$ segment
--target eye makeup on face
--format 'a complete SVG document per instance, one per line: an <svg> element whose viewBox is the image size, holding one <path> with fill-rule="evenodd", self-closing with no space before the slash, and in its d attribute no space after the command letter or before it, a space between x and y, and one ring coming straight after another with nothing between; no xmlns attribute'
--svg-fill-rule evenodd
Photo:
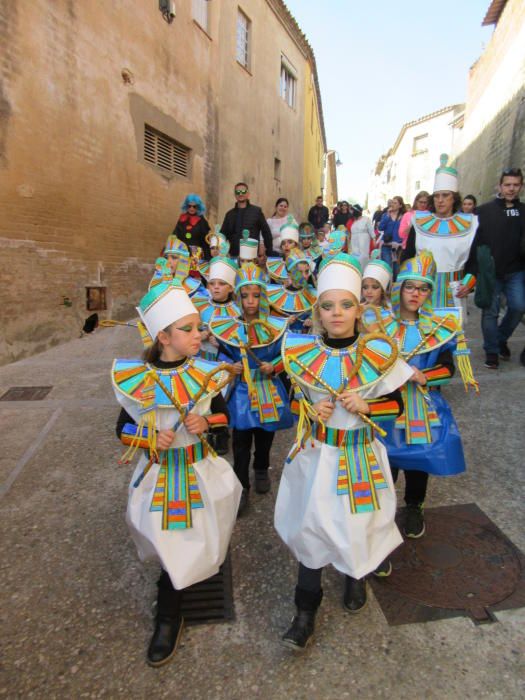
<svg viewBox="0 0 525 700"><path fill-rule="evenodd" d="M249 293L245 292L241 292L241 298L244 299L245 299L249 297ZM255 298L260 298L260 294L259 292L255 292L251 295Z"/></svg>
<svg viewBox="0 0 525 700"><path fill-rule="evenodd" d="M335 305L334 302L328 301L324 301L326 302L321 302L320 306L323 310L328 311L333 309ZM343 301L339 303L343 309L349 309L355 306L354 302L348 299Z"/></svg>
<svg viewBox="0 0 525 700"><path fill-rule="evenodd" d="M186 324L185 326L181 327L175 327L175 330L181 331L187 333L189 333L193 331L195 326L191 324ZM198 330L200 330L200 326L199 324L195 324Z"/></svg>

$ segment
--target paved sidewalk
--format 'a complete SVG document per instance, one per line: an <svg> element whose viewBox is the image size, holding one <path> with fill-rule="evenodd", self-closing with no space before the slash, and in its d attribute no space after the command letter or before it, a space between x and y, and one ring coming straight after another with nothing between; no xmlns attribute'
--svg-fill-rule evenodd
<svg viewBox="0 0 525 700"><path fill-rule="evenodd" d="M325 596L319 617L316 643L303 657L295 657L277 644L292 615L296 565L272 528L273 505L282 464L293 436L290 430L276 439L272 496L252 496L250 515L237 523L232 542L232 554L236 619L232 624L205 625L187 630L174 662L159 670L148 668L143 658L152 628L151 615L157 567L140 565L123 521L131 467L116 464L122 449L113 432L118 410L109 381L110 362L116 356L135 356L141 349L133 330L117 326L0 369L0 395L11 386L53 385L48 398L37 402L0 402L0 432L3 444L0 460L1 591L2 657L0 696L8 698L148 698L280 698L444 698L524 698L525 609L497 613L498 623L476 626L467 618L389 627L372 593L369 607L360 616L350 617L341 609L342 577L331 568L324 573ZM497 372L483 369L477 310L471 312L469 325L476 373L483 393L467 396L457 380L446 391L462 430L469 469L465 476L431 481L427 506L475 502L521 549L525 551L525 513L523 507L525 370L517 361L525 342L525 331L521 325L510 345L514 357Z"/></svg>

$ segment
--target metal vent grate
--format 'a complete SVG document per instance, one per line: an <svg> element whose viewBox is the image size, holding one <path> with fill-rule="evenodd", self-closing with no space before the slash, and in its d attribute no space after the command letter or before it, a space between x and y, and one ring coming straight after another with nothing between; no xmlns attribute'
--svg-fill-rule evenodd
<svg viewBox="0 0 525 700"><path fill-rule="evenodd" d="M27 387L12 387L0 397L0 401L34 401L43 400L49 393L53 387L51 386L33 386Z"/></svg>
<svg viewBox="0 0 525 700"><path fill-rule="evenodd" d="M171 173L184 177L189 177L190 173L190 160L191 150L168 136L154 129L145 123L144 140L144 157L145 161Z"/></svg>
<svg viewBox="0 0 525 700"><path fill-rule="evenodd" d="M186 624L193 625L230 621L234 620L234 610L230 553L228 555L218 574L204 581L198 583L184 590L182 604L182 613Z"/></svg>

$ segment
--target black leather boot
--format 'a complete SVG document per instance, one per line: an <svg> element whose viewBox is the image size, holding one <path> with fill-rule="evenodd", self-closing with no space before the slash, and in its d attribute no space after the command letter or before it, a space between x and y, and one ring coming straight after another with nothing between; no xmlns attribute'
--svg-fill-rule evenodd
<svg viewBox="0 0 525 700"><path fill-rule="evenodd" d="M264 470L255 470L255 489L256 493L261 494L267 494L270 490L271 484L267 468Z"/></svg>
<svg viewBox="0 0 525 700"><path fill-rule="evenodd" d="M358 613L366 607L367 601L367 594L366 581L364 578L360 579L356 579L346 575L345 580L345 588L343 602L343 606L346 611L352 613Z"/></svg>
<svg viewBox="0 0 525 700"><path fill-rule="evenodd" d="M174 589L166 572L162 571L158 584L157 612L154 631L147 652L147 661L150 666L159 667L169 662L175 653L182 634L184 622L181 612L182 592Z"/></svg>
<svg viewBox="0 0 525 700"><path fill-rule="evenodd" d="M176 618L164 618L157 615L155 629L148 648L147 659L149 665L155 667L159 667L169 662L174 655L181 637L184 623L182 616L180 615Z"/></svg>
<svg viewBox="0 0 525 700"><path fill-rule="evenodd" d="M296 587L295 600L297 608L296 614L293 618L290 628L282 637L281 642L284 646L298 652L303 652L312 641L315 627L315 617L323 595L322 590L316 593Z"/></svg>

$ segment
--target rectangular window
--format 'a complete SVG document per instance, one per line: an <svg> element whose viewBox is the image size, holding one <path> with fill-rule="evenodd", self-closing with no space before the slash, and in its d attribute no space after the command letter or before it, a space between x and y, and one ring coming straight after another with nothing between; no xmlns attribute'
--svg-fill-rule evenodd
<svg viewBox="0 0 525 700"><path fill-rule="evenodd" d="M250 58L251 22L247 16L238 8L237 21L236 46L236 58L239 63L247 69L249 70L250 66Z"/></svg>
<svg viewBox="0 0 525 700"><path fill-rule="evenodd" d="M185 177L190 177L191 150L177 141L145 124L144 139L144 160L170 173Z"/></svg>
<svg viewBox="0 0 525 700"><path fill-rule="evenodd" d="M207 0L192 0L192 5L193 19L209 34L209 4Z"/></svg>
<svg viewBox="0 0 525 700"><path fill-rule="evenodd" d="M415 155L426 152L428 149L428 133L426 133L421 135L414 137L413 142L413 148L412 155Z"/></svg>
<svg viewBox="0 0 525 700"><path fill-rule="evenodd" d="M292 108L294 108L296 103L297 83L297 74L289 61L283 56L281 58L280 94L281 98Z"/></svg>
<svg viewBox="0 0 525 700"><path fill-rule="evenodd" d="M274 158L274 179L280 181L281 179L281 160L277 158Z"/></svg>

